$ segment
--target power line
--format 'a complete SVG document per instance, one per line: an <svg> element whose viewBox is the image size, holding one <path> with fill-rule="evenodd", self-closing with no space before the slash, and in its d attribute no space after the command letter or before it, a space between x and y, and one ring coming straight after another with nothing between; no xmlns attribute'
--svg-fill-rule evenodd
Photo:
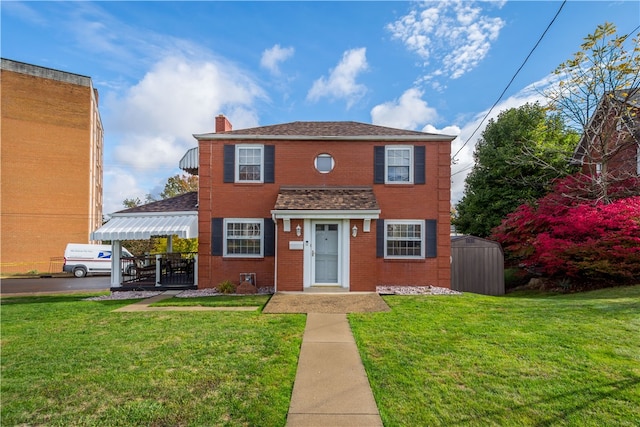
<svg viewBox="0 0 640 427"><path fill-rule="evenodd" d="M456 175L465 171L473 168L474 164L470 164L469 166L464 167L464 168L457 171L451 174L451 176L452 176Z"/></svg>
<svg viewBox="0 0 640 427"><path fill-rule="evenodd" d="M564 5L565 1L561 6L553 19L534 47L530 54L529 54L525 60L526 61L535 49L542 39L553 22L554 22L561 10ZM452 174L452 176L462 173L468 170L473 168L474 164L468 165ZM474 132L460 149L456 153L453 158L460 152L479 128L481 126L482 122L481 123L474 131ZM640 24L632 30L626 36L632 36L640 28ZM483 122L488 115L491 111L491 109L483 119ZM496 103L492 108L493 109L497 103L500 99L500 97ZM518 73L522 67L522 66L518 69ZM513 80L513 77L509 84L510 85ZM502 95L504 95L504 90ZM514 77L515 79L515 74Z"/></svg>
<svg viewBox="0 0 640 427"><path fill-rule="evenodd" d="M452 157L452 161L455 161L456 157L469 142L479 129L490 114L500 101L528 60L541 42L544 37L557 18L567 1L568 0L564 0L555 15L546 28L536 43L513 76L496 101L482 119L471 135L467 139L464 143Z"/></svg>

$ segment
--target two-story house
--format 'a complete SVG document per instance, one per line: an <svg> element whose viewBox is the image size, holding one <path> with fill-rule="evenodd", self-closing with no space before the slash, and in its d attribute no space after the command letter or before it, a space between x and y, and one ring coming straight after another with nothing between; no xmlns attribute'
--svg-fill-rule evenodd
<svg viewBox="0 0 640 427"><path fill-rule="evenodd" d="M198 198L198 288L214 287L226 280L238 281L242 274L253 273L258 286L274 286L277 291L301 291L314 287L336 287L352 291L375 291L377 285L428 286L450 287L450 144L455 137L396 129L355 122L297 122L238 130L233 130L227 118L221 115L216 118L216 133L198 134L198 172L200 184Z"/></svg>
<svg viewBox="0 0 640 427"><path fill-rule="evenodd" d="M603 95L585 128L571 160L572 164L579 165L583 174L591 176L599 176L604 175L611 179L619 180L635 177L640 177L640 88L628 89L608 92Z"/></svg>

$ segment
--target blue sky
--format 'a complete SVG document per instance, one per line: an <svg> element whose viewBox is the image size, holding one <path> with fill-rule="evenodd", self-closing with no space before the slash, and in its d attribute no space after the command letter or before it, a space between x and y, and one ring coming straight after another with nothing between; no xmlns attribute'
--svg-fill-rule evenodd
<svg viewBox="0 0 640 427"><path fill-rule="evenodd" d="M304 120L349 120L415 130L458 135L451 150L458 153L453 170L452 201L461 199L465 176L472 164L473 147L483 128L471 136L563 4L557 1L465 1L417 2L393 1L186 2L154 1L122 2L41 2L4 0L1 5L1 57L91 77L100 94L100 110L105 132L105 169L104 212L108 213L122 209L122 200L160 192L167 178L181 171L176 167L184 152L197 144L192 134L214 131L214 116L225 113L236 129ZM546 35L490 116L495 117L501 110L541 99L539 92L552 81L550 72L579 49L584 37L605 21L615 23L619 33L628 33L640 24L640 1L568 1Z"/></svg>

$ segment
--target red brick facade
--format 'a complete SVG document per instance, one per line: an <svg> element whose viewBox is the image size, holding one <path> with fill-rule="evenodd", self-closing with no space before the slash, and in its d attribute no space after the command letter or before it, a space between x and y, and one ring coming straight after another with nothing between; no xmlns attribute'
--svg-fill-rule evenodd
<svg viewBox="0 0 640 427"><path fill-rule="evenodd" d="M1 269L3 273L26 272L32 270L58 272L62 270L62 258L67 242L88 243L89 233L102 224L103 132L99 114L97 92L92 88L91 78L13 61L2 59L1 83L2 87L1 174Z"/></svg>
<svg viewBox="0 0 640 427"><path fill-rule="evenodd" d="M346 122L331 122L335 127L329 135L316 135L327 122L297 123L236 131L229 131L195 136L199 141L199 287L213 287L225 280L238 281L241 273L256 273L258 286L276 286L277 291L300 291L315 284L319 267L314 262L316 224L334 224L338 231L331 239L339 239L338 279L335 284L353 291L375 291L376 285L405 285L450 287L450 144L452 137L399 130ZM264 225L264 234L273 224L272 218L276 219L272 256L266 247L261 257L245 258L216 252L216 240L228 238L214 229L227 220L251 218ZM361 188L374 194L377 209L361 210L357 205L347 208L320 206L314 207L294 206L276 209L276 201L285 186L308 189ZM420 220L423 246L429 245L424 238L431 239L433 253L408 259L392 259L381 254L382 243L378 221ZM257 183L237 183L237 157L235 183L225 176L225 158L234 147L260 146L265 154L273 150L273 177ZM411 168L424 170L424 177L412 183L375 183L375 147L408 147L418 165ZM313 164L319 154L330 154L334 168L328 173L320 173ZM434 224L432 237L427 236L427 222ZM301 135L301 129L308 129L309 133ZM340 198L336 203L350 203ZM419 164L424 152L424 163ZM295 232L299 226L301 236ZM351 235L357 226L356 236Z"/></svg>
<svg viewBox="0 0 640 427"><path fill-rule="evenodd" d="M640 88L631 90L621 90L605 94L601 100L582 136L572 158L572 163L581 166L581 172L587 175L594 176L605 173L610 179L621 180L640 176Z"/></svg>

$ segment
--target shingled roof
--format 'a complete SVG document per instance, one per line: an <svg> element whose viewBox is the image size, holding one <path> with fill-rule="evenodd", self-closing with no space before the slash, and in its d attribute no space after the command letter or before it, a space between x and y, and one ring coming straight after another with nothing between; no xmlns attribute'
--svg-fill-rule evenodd
<svg viewBox="0 0 640 427"><path fill-rule="evenodd" d="M127 209L116 212L118 214L141 213L181 212L198 211L198 201L197 192L190 192L178 196Z"/></svg>
<svg viewBox="0 0 640 427"><path fill-rule="evenodd" d="M451 136L399 129L350 121L297 121L295 122L237 130L223 132L194 135L196 139L221 139L242 136L283 137L311 137L334 138L361 137L386 137L390 138L401 137L414 139L451 140L456 137Z"/></svg>
<svg viewBox="0 0 640 427"><path fill-rule="evenodd" d="M378 210L379 207L372 188L368 187L353 187L345 188L341 187L303 188L285 188L281 188L276 201L274 209L277 210Z"/></svg>

